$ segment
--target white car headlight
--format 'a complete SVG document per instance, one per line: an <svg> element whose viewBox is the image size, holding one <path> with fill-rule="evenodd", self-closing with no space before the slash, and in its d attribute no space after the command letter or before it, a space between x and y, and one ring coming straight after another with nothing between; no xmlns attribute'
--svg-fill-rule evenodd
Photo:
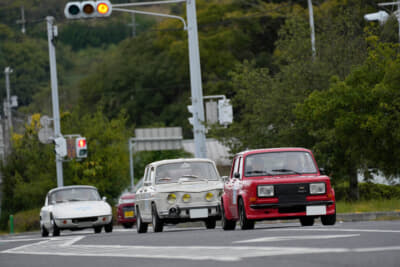
<svg viewBox="0 0 400 267"><path fill-rule="evenodd" d="M326 187L325 183L321 182L323 183L310 183L310 194L316 195L317 194L325 194L326 192Z"/></svg>
<svg viewBox="0 0 400 267"><path fill-rule="evenodd" d="M257 193L258 197L273 197L274 195L274 186L272 185L259 185L257 188Z"/></svg>

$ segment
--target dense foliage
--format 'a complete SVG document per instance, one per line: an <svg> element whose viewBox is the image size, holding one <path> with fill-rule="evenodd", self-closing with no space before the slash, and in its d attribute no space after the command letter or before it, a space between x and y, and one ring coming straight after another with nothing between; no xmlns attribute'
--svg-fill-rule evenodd
<svg viewBox="0 0 400 267"><path fill-rule="evenodd" d="M316 56L312 57L307 1L263 0L196 0L203 87L203 95L224 94L233 101L234 123L227 128L213 127L207 135L220 139L231 148L232 153L248 148L288 146L300 146L313 149L320 165L326 168L336 185L349 184L349 195L342 198L355 199L367 192L357 186L357 173L362 171L367 178L377 169L390 178L400 174L398 109L399 66L397 21L392 18L384 25L363 21L364 14L377 11L378 6L373 0L313 0L316 35ZM190 85L187 35L180 20L162 20L136 15L137 35L132 39L131 15L117 13L104 20L66 21L63 15L64 0L50 1L0 0L0 67L11 66L14 70L11 79L12 94L18 95L20 102L18 114L51 114L51 105L46 28L44 18L49 15L54 16L59 27L59 36L56 42L60 102L63 134L80 134L88 138L89 156L85 161L64 163L64 184L95 184L108 199L113 200L129 185L129 163L127 142L136 127L183 126L185 139L192 136L186 107L190 102ZM37 139L39 115L35 115L25 128L14 135L13 151L2 168L3 178L2 223L4 227L8 213L40 207L48 189L56 186L53 146L40 144ZM145 164L158 159L186 156L183 152L166 151L161 153L148 152L135 155L135 179L140 179ZM185 4L151 7L147 10L185 16ZM19 19L21 5L25 7L27 22L27 34L23 35L15 21ZM4 77L0 75L0 84L4 84ZM5 95L4 89L0 86L0 94Z"/></svg>

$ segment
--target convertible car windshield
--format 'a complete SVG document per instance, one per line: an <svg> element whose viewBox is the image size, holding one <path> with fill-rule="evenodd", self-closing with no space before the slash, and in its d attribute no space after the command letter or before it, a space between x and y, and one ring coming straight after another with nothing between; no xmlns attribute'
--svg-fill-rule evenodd
<svg viewBox="0 0 400 267"><path fill-rule="evenodd" d="M71 188L73 189L68 189L56 191L52 193L49 197L49 202L50 204L66 202L73 201L99 201L100 197L97 191L93 189L87 188Z"/></svg>
<svg viewBox="0 0 400 267"><path fill-rule="evenodd" d="M165 164L157 167L156 172L156 184L169 183L177 183L182 179L190 181L201 180L218 180L218 175L214 167L211 163L205 162L184 162L180 163L175 163Z"/></svg>
<svg viewBox="0 0 400 267"><path fill-rule="evenodd" d="M245 163L245 170L244 172L246 177L252 176L271 175L292 174L315 173L317 172L314 162L310 154L306 152L300 151L289 151L287 152L281 152L261 153L247 156Z"/></svg>

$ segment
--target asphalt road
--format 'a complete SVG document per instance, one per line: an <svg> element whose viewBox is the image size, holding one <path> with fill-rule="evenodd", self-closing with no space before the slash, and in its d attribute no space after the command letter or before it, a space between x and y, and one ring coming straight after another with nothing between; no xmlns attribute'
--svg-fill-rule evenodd
<svg viewBox="0 0 400 267"><path fill-rule="evenodd" d="M343 222L329 227L318 224L311 227L302 227L297 222L289 223L257 224L254 230L223 231L220 227L214 230L206 230L202 227L183 228L172 226L168 227L161 233L153 233L151 225L147 234L137 234L135 229L116 229L111 233L94 234L91 230L72 232L62 232L60 237L41 238L38 233L0 236L0 267L49 266L65 267L76 266L116 266L174 267L211 266L286 266L306 267L321 266L369 266L373 267L400 266L400 221L375 221L373 222Z"/></svg>

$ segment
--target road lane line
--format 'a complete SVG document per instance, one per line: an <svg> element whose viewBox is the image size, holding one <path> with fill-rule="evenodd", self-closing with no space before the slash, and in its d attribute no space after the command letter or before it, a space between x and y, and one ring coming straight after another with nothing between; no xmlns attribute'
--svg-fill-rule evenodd
<svg viewBox="0 0 400 267"><path fill-rule="evenodd" d="M264 237L246 240L235 241L232 243L246 243L267 242L287 241L298 240L305 240L324 239L343 238L360 236L360 234L350 234L346 235L322 235L314 236L316 235L300 236L282 236L268 237Z"/></svg>

